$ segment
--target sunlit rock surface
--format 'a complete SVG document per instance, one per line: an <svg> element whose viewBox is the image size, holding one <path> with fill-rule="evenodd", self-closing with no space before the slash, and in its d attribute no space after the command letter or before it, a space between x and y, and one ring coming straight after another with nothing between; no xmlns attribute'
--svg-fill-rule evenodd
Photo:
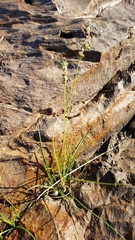
<svg viewBox="0 0 135 240"><path fill-rule="evenodd" d="M101 1L95 0L75 1L23 0L14 1L0 0L0 133L0 189L1 193L0 200L1 213L9 214L9 206L5 201L3 195L15 204L21 201L22 216L20 221L38 240L45 239L80 240L121 239L121 236L89 212L71 201L43 197L43 199L36 202L36 198L42 192L33 188L27 191L31 187L38 184L45 184L46 178L40 148L38 131L37 127L40 125L43 148L51 167L56 166L52 157L52 137L56 145L61 148L63 128L63 87L61 62L64 57L69 63L68 68L67 97L69 101L73 85L73 79L76 69L78 53L86 42L90 41L92 45L91 49L86 51L80 69L74 92L71 108L67 123L67 140L74 147L86 133L91 131L83 144L90 147L78 161L77 165L85 162L88 158L109 150L120 143L119 147L101 157L87 166L84 172L83 179L105 183L99 185L92 183L75 186L74 196L79 198L88 208L122 234L127 239L135 240L134 216L135 208L134 196L135 192L135 149L134 145L135 129L135 16L135 4L133 0L127 1ZM28 233L13 231L6 239L31 239ZM0 231L4 231L5 226L2 222Z"/></svg>

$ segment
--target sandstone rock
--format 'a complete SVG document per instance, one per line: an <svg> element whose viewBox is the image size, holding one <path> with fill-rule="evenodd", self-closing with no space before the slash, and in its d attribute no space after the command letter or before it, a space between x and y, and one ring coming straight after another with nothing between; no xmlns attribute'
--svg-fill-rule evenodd
<svg viewBox="0 0 135 240"><path fill-rule="evenodd" d="M63 0L57 1L59 0L54 0L51 2L55 3L57 9L59 13L67 16L77 16L77 18L79 14L79 16L86 15L84 16L88 15L89 17L93 17L100 14L105 8L114 6L115 5L121 2L123 0L111 0L113 1L107 0L90 0L92 1L86 0L80 3L78 0L65 2Z"/></svg>
<svg viewBox="0 0 135 240"><path fill-rule="evenodd" d="M69 102L73 85L73 77L75 73L78 53L86 41L90 41L92 45L91 49L85 52L85 57L82 61L73 96L70 112L67 123L67 142L75 147L78 142L86 133L90 132L83 144L91 147L78 159L78 165L93 155L110 149L121 143L120 147L101 157L93 163L87 166L83 176L85 180L94 181L103 181L104 185L92 183L87 184L82 182L80 186L75 185L72 197L77 196L92 211L119 231L127 239L135 239L134 218L134 191L135 179L134 172L135 168L134 163L134 140L135 132L134 125L135 103L135 17L134 12L135 6L133 1L103 1L85 0L78 4L77 0L72 1L24 0L12 1L1 0L0 5L0 67L1 73L0 84L0 170L1 212L9 216L11 205L4 200L4 196L17 205L21 199L22 205L21 213L26 212L21 217L20 222L38 239L76 239L80 240L87 239L120 239L119 235L88 212L79 209L66 200L60 204L60 200L56 201L51 199L47 202L43 199L35 202L42 190L38 188L28 189L37 184L44 184L47 180L40 149L39 138L37 126L40 125L43 148L50 166L55 165L52 155L52 137L59 149L61 148L63 129L63 86L61 62L64 57L69 63L68 68L69 76L67 84L67 98ZM6 237L11 239L30 239L28 233L14 231ZM55 211L60 205L60 211L54 216ZM6 226L1 223L0 230L4 230ZM29 205L29 200L34 205ZM28 211L23 211L28 206Z"/></svg>

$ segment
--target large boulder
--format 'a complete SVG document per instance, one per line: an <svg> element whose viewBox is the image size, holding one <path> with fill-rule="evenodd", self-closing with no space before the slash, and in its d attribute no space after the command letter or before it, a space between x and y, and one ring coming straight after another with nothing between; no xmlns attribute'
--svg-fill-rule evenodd
<svg viewBox="0 0 135 240"><path fill-rule="evenodd" d="M60 239L64 240L73 239L81 240L86 239L120 239L119 231L125 239L135 239L134 218L134 194L135 176L134 172L135 166L134 160L135 112L135 19L134 11L135 7L134 1L102 1L86 0L81 2L76 0L72 1L24 0L1 0L0 5L0 67L1 71L0 82L0 186L1 195L0 199L1 213L9 216L11 208L10 201L21 210L19 224L23 225L38 239ZM49 166L55 169L55 161L52 146L52 140L60 151L62 145L64 124L64 88L61 63L63 58L68 61L67 101L70 102L73 90L70 112L67 121L67 143L74 148L83 137L89 133L82 145L86 150L75 164L78 166L87 161L91 157L105 152L107 153L94 160L83 171L83 179L94 182L77 184L73 188L74 197L76 197L85 205L85 209L75 201L61 198L57 200L50 196L46 199L44 195L42 200L37 198L42 192L40 187L36 189L31 187L38 184L45 184L47 180L40 148L38 129L39 126L41 135L43 149ZM78 53L88 40L92 43L91 49L87 50L79 68L79 73L74 87L74 75L76 71ZM6 236L13 239L30 239L29 234L14 229L12 233ZM8 226L1 222L0 230L4 231ZM103 223L103 219L111 225L114 229ZM100 182L105 184L94 184ZM89 208L90 212L85 210Z"/></svg>

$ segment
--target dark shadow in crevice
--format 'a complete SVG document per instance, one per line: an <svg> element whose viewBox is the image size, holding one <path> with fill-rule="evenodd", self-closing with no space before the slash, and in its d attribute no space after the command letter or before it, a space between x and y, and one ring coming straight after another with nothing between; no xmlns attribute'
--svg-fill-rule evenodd
<svg viewBox="0 0 135 240"><path fill-rule="evenodd" d="M32 5L33 4L33 0L24 0L26 4L28 4Z"/></svg>
<svg viewBox="0 0 135 240"><path fill-rule="evenodd" d="M83 59L84 61L97 62L97 63L100 62L101 54L101 52L97 51L85 51L85 57Z"/></svg>
<svg viewBox="0 0 135 240"><path fill-rule="evenodd" d="M97 51L85 51L84 58L81 60L84 61L99 63L100 62L101 54L101 52ZM73 58L77 59L79 54L79 51L77 50L69 50L65 53L65 57L72 58Z"/></svg>
<svg viewBox="0 0 135 240"><path fill-rule="evenodd" d="M104 142L104 141L103 139L103 144L101 146L96 152L95 154L96 156L106 152L108 148L111 137L109 138Z"/></svg>
<svg viewBox="0 0 135 240"><path fill-rule="evenodd" d="M73 31L61 31L60 36L62 38L68 39L75 38L86 38L84 34L81 30L75 30Z"/></svg>
<svg viewBox="0 0 135 240"><path fill-rule="evenodd" d="M126 136L129 136L127 137L132 136L132 138L135 138L135 115L133 115L133 116L127 125L122 129L124 133L125 132L126 132Z"/></svg>
<svg viewBox="0 0 135 240"><path fill-rule="evenodd" d="M73 33L71 32L66 32L68 33L62 32L61 31L60 37L65 38L69 39L67 38L71 39L69 38L74 38Z"/></svg>
<svg viewBox="0 0 135 240"><path fill-rule="evenodd" d="M94 210L93 208L93 213L98 216L102 215L101 214L101 212L99 208L95 208Z"/></svg>
<svg viewBox="0 0 135 240"><path fill-rule="evenodd" d="M28 53L27 52L27 57L34 57L39 58L37 57L42 57L42 52L38 50L33 51L32 53L32 51Z"/></svg>
<svg viewBox="0 0 135 240"><path fill-rule="evenodd" d="M47 24L57 22L57 18L54 17L50 15L45 16L44 14L44 16L40 15L33 15L32 17L31 15L31 20L34 22L42 23L43 24Z"/></svg>
<svg viewBox="0 0 135 240"><path fill-rule="evenodd" d="M50 142L48 141L52 142L51 141L47 136L46 137L44 131L40 130L40 134L41 136L42 142ZM37 142L40 142L39 133L38 131L35 131L33 135L33 139Z"/></svg>
<svg viewBox="0 0 135 240"><path fill-rule="evenodd" d="M26 22L27 17L29 20L29 15L30 15L27 11L23 10L25 11L17 10L19 9L12 10L5 8L0 8L0 20L2 17L2 19L6 16L8 16L10 19L11 20L7 22L7 21L4 22L0 25L3 26L7 26L5 25L9 26L16 23L18 24L18 22L13 22L13 20L17 18L18 19L24 19Z"/></svg>
<svg viewBox="0 0 135 240"><path fill-rule="evenodd" d="M31 113L33 112L32 108L28 107L23 107L24 110Z"/></svg>

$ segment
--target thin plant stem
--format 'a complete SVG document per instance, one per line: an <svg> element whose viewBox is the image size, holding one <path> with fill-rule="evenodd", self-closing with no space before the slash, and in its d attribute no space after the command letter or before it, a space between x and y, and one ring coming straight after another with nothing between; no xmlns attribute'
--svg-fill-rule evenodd
<svg viewBox="0 0 135 240"><path fill-rule="evenodd" d="M67 124L68 118L71 108L73 97L73 96L75 89L76 83L78 76L79 69L81 62L84 57L84 51L90 49L91 45L90 42L86 42L84 46L79 53L78 60L76 68L76 71L74 77L72 88L71 90L69 102L67 102L67 78L68 80L67 74L67 70L68 64L66 60L63 60L62 63L63 74L64 92L64 129L62 143L62 175L64 176L66 173L67 166L69 158L68 159L67 150ZM74 160L74 157L71 159ZM69 162L71 163L71 161ZM71 164L69 165L71 166Z"/></svg>
<svg viewBox="0 0 135 240"><path fill-rule="evenodd" d="M78 61L76 69L76 73L75 74L72 88L71 95L67 110L67 115L69 115L71 109L72 99L73 101L73 96L75 89L76 83L78 76L79 69L81 62L82 58L79 58Z"/></svg>
<svg viewBox="0 0 135 240"><path fill-rule="evenodd" d="M92 43L88 42L87 43L86 42L84 46L79 53L77 65L76 70L74 77L73 85L72 88L70 100L68 106L68 110L67 112L69 116L69 111L70 113L73 97L73 95L74 93L77 80L79 71L79 68L82 60L85 56L84 57L84 52L85 50L89 50L91 46L91 44Z"/></svg>
<svg viewBox="0 0 135 240"><path fill-rule="evenodd" d="M53 148L53 152L54 158L55 159L58 170L59 176L61 180L62 178L63 175L62 174L61 162L59 161L59 157L57 151L57 150L54 143L54 139L53 138L52 144Z"/></svg>
<svg viewBox="0 0 135 240"><path fill-rule="evenodd" d="M17 229L21 229L28 233L32 238L33 240L37 240L36 239L31 232L27 229L20 225L19 226L18 224Z"/></svg>
<svg viewBox="0 0 135 240"><path fill-rule="evenodd" d="M67 76L67 70L68 64L66 60L63 60L62 63L63 75L64 91L64 129L62 143L62 159L63 157L62 162L62 175L65 175L66 164L67 160L67 152L66 148L67 144L67 139L66 137L67 133L66 135L67 131L67 121L68 117L67 106L67 81L68 77Z"/></svg>
<svg viewBox="0 0 135 240"><path fill-rule="evenodd" d="M126 240L122 234L114 228L108 223L103 219L101 218L91 210L88 208L83 204L76 198L74 196L74 199L84 208L82 209L86 209L88 211L97 218L100 219L98 220L102 222L114 231L123 239Z"/></svg>
<svg viewBox="0 0 135 240"><path fill-rule="evenodd" d="M105 154L106 154L112 151L121 145L125 140L123 142L117 145L111 149L110 149L107 151L102 153L97 156L93 157L95 158L90 159L83 164L72 170L72 171L68 173L64 176L61 178L65 179L69 176L83 167L94 161ZM44 195L52 188L61 182L61 179L58 180L50 186L37 197L37 201Z"/></svg>
<svg viewBox="0 0 135 240"><path fill-rule="evenodd" d="M53 184L53 177L51 173L47 163L46 160L45 156L43 151L42 142L40 131L39 127L38 125L38 130L40 145L40 149L42 156L44 164L47 174L47 175L49 179L50 184Z"/></svg>

